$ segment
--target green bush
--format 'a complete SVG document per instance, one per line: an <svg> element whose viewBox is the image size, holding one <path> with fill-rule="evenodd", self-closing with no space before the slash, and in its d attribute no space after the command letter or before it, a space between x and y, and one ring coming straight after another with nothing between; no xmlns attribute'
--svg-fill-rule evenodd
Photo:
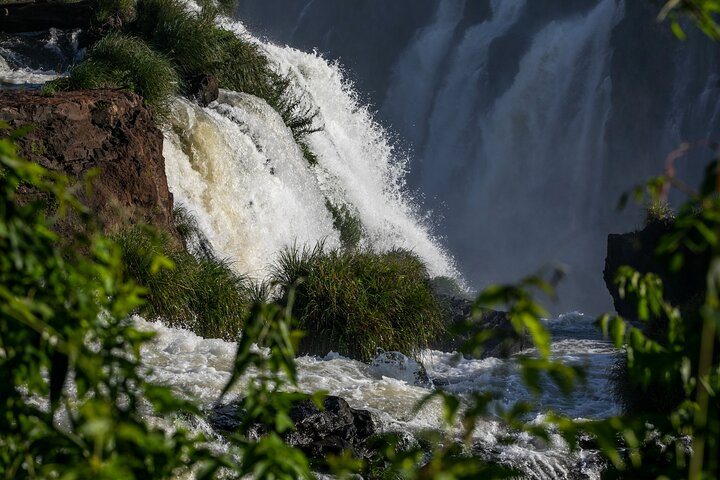
<svg viewBox="0 0 720 480"><path fill-rule="evenodd" d="M136 0L96 0L96 19L101 22L107 22L115 18L120 24L131 20L135 17L135 8Z"/></svg>
<svg viewBox="0 0 720 480"><path fill-rule="evenodd" d="M213 256L195 256L189 253L170 236L143 226L136 226L116 233L113 238L121 249L124 268L131 278L146 288L145 297L146 303L140 313L151 319L161 318L168 324L186 328L203 337L235 340L243 329L243 322L255 297L254 290L247 279L233 272L227 261L219 260ZM158 259L165 259L167 263L159 263Z"/></svg>
<svg viewBox="0 0 720 480"><path fill-rule="evenodd" d="M285 299L295 284L294 312L299 321L299 328L307 334L301 343L301 352L322 355L332 350L350 357L366 361L374 357L377 348L400 351L409 355L416 354L443 329L439 307L429 287L429 280L425 266L414 254L400 249L380 254L370 252L326 250L320 245L312 249L290 248L283 252L274 268L273 279L280 287Z"/></svg>
<svg viewBox="0 0 720 480"><path fill-rule="evenodd" d="M68 178L47 172L42 167L18 159L11 141L3 138L0 142L0 260L0 452L0 478L38 479L51 478L170 478L189 470L191 464L207 458L195 437L182 428L165 431L146 422L147 416L192 414L196 409L173 397L168 389L147 384L140 372L140 346L153 335L135 330L127 320L128 313L140 304L138 288L122 279L118 250L112 243L88 229L84 235L62 241L52 231L54 217L49 217L44 202L16 198L18 186L24 184L52 198L58 215L71 210L87 221L89 214L67 190Z"/></svg>
<svg viewBox="0 0 720 480"><path fill-rule="evenodd" d="M201 416L200 409L177 397L169 388L146 383L146 367L141 364L140 349L154 334L134 329L127 316L141 304L139 287L123 279L120 252L116 245L87 227L86 235L59 241L43 203L15 197L20 185L30 186L55 200L59 212L74 211L87 222L92 217L67 190L69 179L17 158L11 141L0 138L0 266L0 472L0 479L115 479L228 478L312 478L305 454L282 443L280 435L294 426L288 416L291 395L278 393L277 388L298 388L292 350L297 338L290 333L290 313L273 305L255 305L249 315L225 392L254 372L244 390L242 406L247 413L241 430L229 438L223 450L209 449L206 437L189 433L185 421ZM264 424L267 432L260 440L250 440L245 435L251 425ZM255 351L254 343L264 348L267 354ZM296 392L291 398L305 398Z"/></svg>
<svg viewBox="0 0 720 480"><path fill-rule="evenodd" d="M255 95L263 98L269 95L272 89L272 71L268 61L256 45L214 25L217 12L212 8L204 8L199 12L189 12L181 1L175 0L139 0L137 7L138 16L135 23L130 27L132 32L144 39L156 50L164 54L171 59L179 74L186 80L201 74L211 74L217 77L222 87Z"/></svg>
<svg viewBox="0 0 720 480"><path fill-rule="evenodd" d="M171 59L177 71L186 82L199 75L210 74L215 76L223 88L250 94L264 99L279 113L301 147L305 156L312 165L317 159L301 140L307 135L322 129L317 121L318 111L307 106L306 100L291 93L292 78L277 73L264 54L256 44L231 32L215 26L217 9L207 5L198 12L189 12L181 1L175 0L140 0L137 5L137 20L130 28L133 33L143 38L155 49Z"/></svg>
<svg viewBox="0 0 720 480"><path fill-rule="evenodd" d="M167 113L167 103L170 97L178 91L180 81L171 62L164 56L149 48L147 44L138 38L114 33L104 37L93 46L85 61L71 68L69 78L58 81L60 88L73 89L122 88L132 91L138 94L161 115Z"/></svg>

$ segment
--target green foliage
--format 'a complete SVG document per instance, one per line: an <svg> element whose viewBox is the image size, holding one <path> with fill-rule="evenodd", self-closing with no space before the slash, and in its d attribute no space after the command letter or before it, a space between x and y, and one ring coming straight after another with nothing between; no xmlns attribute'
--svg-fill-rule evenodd
<svg viewBox="0 0 720 480"><path fill-rule="evenodd" d="M307 335L302 344L304 351L323 355L331 350L353 358L368 360L374 357L377 348L400 351L411 356L427 345L443 328L439 306L429 287L429 279L424 265L414 254L401 250L395 250L382 254L360 251L327 251L320 245L311 250L291 248L283 252L275 266L273 277L284 297L296 286L294 314L298 317L300 327Z"/></svg>
<svg viewBox="0 0 720 480"><path fill-rule="evenodd" d="M141 312L150 319L161 317L166 323L186 328L203 337L235 340L243 329L243 323L254 297L252 287L247 279L233 272L228 262L215 258L212 254L195 256L189 253L170 236L142 226L136 226L119 232L112 237L121 249L124 268L130 277L146 288L144 296L146 302Z"/></svg>
<svg viewBox="0 0 720 480"><path fill-rule="evenodd" d="M720 198L718 194L718 174L713 161L699 192L695 192L680 209L668 232L660 240L657 253L677 274L688 254L708 259L705 296L700 302L691 301L681 306L670 305L663 297L663 282L655 274L641 274L628 267L623 267L617 272L616 281L621 295L636 304L636 317L649 325L641 330L619 317L607 315L601 318L600 325L618 347L625 346L624 362L626 367L617 378L635 392L646 392L647 397L662 391L665 398L656 409L652 401L640 413L613 420L625 433L624 442L633 441L630 458L609 456L617 469L628 471L632 475L652 468L653 462L663 461L664 471L674 477L685 476L689 478L719 478L720 463L716 454L720 449L720 349L719 343L720 293L718 280L720 276ZM667 447L662 455L657 454L656 442L647 440L660 437ZM657 192L650 201L662 200L660 194L664 189L649 189L650 193ZM590 428L607 428L607 422L599 422ZM691 442L690 449L684 440Z"/></svg>
<svg viewBox="0 0 720 480"><path fill-rule="evenodd" d="M166 432L148 424L145 419L148 413L172 415L195 412L194 408L172 397L168 390L147 384L139 374L139 351L141 344L153 335L135 330L126 320L128 313L140 305L140 289L122 279L119 252L111 242L94 234L72 239L67 246L59 241L41 204L30 201L19 204L15 196L19 184L26 184L56 199L58 216L71 210L87 220L88 214L67 191L68 179L48 172L39 166L18 159L11 141L4 139L0 141L0 248L0 346L0 454L0 478L58 478L58 471L66 478L171 478L204 456L192 437L182 428Z"/></svg>
<svg viewBox="0 0 720 480"><path fill-rule="evenodd" d="M245 394L239 406L246 413L236 434L231 437L231 441L242 457L242 461L235 471L243 478L247 475L263 479L312 479L309 462L302 452L286 445L279 435L292 429L294 425L288 414L293 403L309 397L297 391L297 374L294 357L300 335L292 330L292 292L288 304L285 308L274 305L255 304L243 334L239 341L232 375L221 397L234 387L244 375L252 372L252 378L246 382L243 390ZM244 433L251 431L253 425L265 425L268 431L258 442L248 438ZM320 393L310 396L321 407L324 394ZM255 345L268 349L269 354L259 353Z"/></svg>
<svg viewBox="0 0 720 480"><path fill-rule="evenodd" d="M659 200L650 202L646 205L645 214L646 212L645 223L646 226L655 224L666 225L670 225L674 221L675 215L671 207L667 201Z"/></svg>
<svg viewBox="0 0 720 480"><path fill-rule="evenodd" d="M115 22L121 24L132 20L135 15L135 8L136 0L95 0L95 17L100 22Z"/></svg>
<svg viewBox="0 0 720 480"><path fill-rule="evenodd" d="M169 389L147 383L141 374L140 347L154 335L136 330L127 320L129 313L142 305L142 288L123 280L120 249L106 238L92 234L60 243L41 204L16 201L17 186L25 183L56 199L58 213L73 211L87 221L90 215L67 190L68 179L17 158L11 140L0 140L0 248L8 254L0 256L0 381L0 478L39 479L51 478L144 479L179 478L195 472L198 479L216 478L222 467L222 478L239 478L251 473L258 479L311 478L308 461L301 452L285 445L278 435L294 426L286 414L292 401L305 396L284 391L295 388L297 380L293 358L298 335L291 332L290 308L259 304L252 308L238 347L233 374L225 393L253 367L255 375L246 388L247 421L267 424L268 435L253 443L239 433L231 438L225 454L204 448L205 437L190 435L180 420L201 414L193 405L176 398ZM157 257L152 261L159 267L167 264L167 257ZM267 355L252 348L253 343L270 351ZM163 430L156 424L168 423Z"/></svg>
<svg viewBox="0 0 720 480"><path fill-rule="evenodd" d="M326 198L325 203L326 207L333 217L333 227L339 232L342 248L351 250L358 248L363 236L363 227L358 215L352 212L346 204L342 204L338 207L333 204L330 200Z"/></svg>
<svg viewBox="0 0 720 480"><path fill-rule="evenodd" d="M687 37L681 24L682 17L689 17L697 27L701 29L706 35L715 40L720 40L720 26L717 20L717 16L720 11L720 3L716 0L667 0L658 16L660 20L670 19L672 30L678 38L683 39Z"/></svg>
<svg viewBox="0 0 720 480"><path fill-rule="evenodd" d="M263 97L271 90L270 79L272 71L266 58L254 44L216 26L215 22L216 12L213 8L205 8L198 12L189 12L179 0L141 0L137 5L138 15L137 21L131 27L133 32L144 39L155 49L171 58L176 69L183 78L188 79L201 74L211 74L217 77L222 87Z"/></svg>
<svg viewBox="0 0 720 480"><path fill-rule="evenodd" d="M71 68L70 77L56 81L56 88L69 89L123 88L138 94L161 115L167 113L167 104L169 97L178 91L179 79L171 62L164 56L149 48L147 44L138 38L119 34L109 34L94 45L85 61Z"/></svg>
<svg viewBox="0 0 720 480"><path fill-rule="evenodd" d="M310 165L318 161L302 139L309 134L323 129L317 122L318 112L307 106L305 99L292 93L292 78L278 74L258 46L249 40L216 26L215 21L218 10L206 4L200 12L189 12L181 1L175 0L140 0L137 6L138 18L130 28L133 33L144 39L155 49L170 58L180 76L186 81L199 75L210 74L215 76L223 88L251 94L264 99L279 113L301 147Z"/></svg>

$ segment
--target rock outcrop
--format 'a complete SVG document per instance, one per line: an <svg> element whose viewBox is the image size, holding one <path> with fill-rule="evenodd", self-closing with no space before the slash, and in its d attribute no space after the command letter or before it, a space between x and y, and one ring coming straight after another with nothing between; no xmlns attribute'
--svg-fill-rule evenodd
<svg viewBox="0 0 720 480"><path fill-rule="evenodd" d="M657 222L648 225L641 230L630 233L608 235L607 253L603 275L607 287L613 299L614 306L617 313L627 319L637 320L636 307L632 301L621 298L614 278L619 267L627 265L642 273L656 273L663 281L664 298L674 305L681 308L696 300L704 292L708 262L708 257L683 250L684 264L680 271L671 273L666 259L659 258L656 253L660 238L671 230L672 224Z"/></svg>
<svg viewBox="0 0 720 480"><path fill-rule="evenodd" d="M365 447L366 441L377 432L370 412L351 408L343 398L335 396L326 396L323 403L323 409L319 409L311 400L305 400L294 404L288 413L296 428L285 434L284 439L289 445L301 449L311 458L322 459L328 454L339 455L348 450L360 459L366 454ZM244 413L237 402L216 407L210 420L214 428L224 433L232 433L240 427ZM252 427L252 432L246 432L250 438L262 436L265 428L261 425Z"/></svg>
<svg viewBox="0 0 720 480"><path fill-rule="evenodd" d="M0 91L0 120L7 122L14 129L26 127L30 130L17 141L20 155L51 170L64 173L80 181L92 171L98 171L90 183L91 190L79 189L81 200L96 213L99 221L107 232L127 223L147 223L171 232L173 201L168 188L162 151L163 135L154 122L151 112L145 107L141 98L133 93L111 90L95 90L69 92L51 95L28 91Z"/></svg>
<svg viewBox="0 0 720 480"><path fill-rule="evenodd" d="M506 312L485 309L478 315L473 315L471 301L458 297L439 295L439 299L445 316L447 333L435 340L428 348L448 352L459 351L466 357L486 358L491 357L507 357L533 345L527 335L519 335L512 326ZM480 331L491 332L491 336L485 342L481 351L467 351L463 346Z"/></svg>

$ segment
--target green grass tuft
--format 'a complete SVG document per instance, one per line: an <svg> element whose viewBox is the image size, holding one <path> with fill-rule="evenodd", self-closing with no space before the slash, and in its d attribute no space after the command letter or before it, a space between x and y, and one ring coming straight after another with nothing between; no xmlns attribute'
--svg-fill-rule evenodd
<svg viewBox="0 0 720 480"><path fill-rule="evenodd" d="M291 77L278 74L258 46L246 38L242 38L215 25L218 8L208 4L199 12L188 12L179 0L140 0L137 6L137 19L132 28L133 33L145 39L151 46L171 59L180 75L186 81L200 74L210 74L216 77L223 88L246 93L265 99L281 116L312 165L317 159L302 141L304 137L323 128L318 119L318 111L309 106L305 98L293 93Z"/></svg>
<svg viewBox="0 0 720 480"><path fill-rule="evenodd" d="M255 292L247 279L233 272L228 262L214 257L196 257L186 251L170 236L142 226L135 226L115 234L112 239L120 246L126 274L135 281L147 289L146 298L147 303L141 313L149 319L163 318L170 325L186 328L203 337L235 340L242 329L244 320L255 296ZM159 264L158 258L166 260Z"/></svg>
<svg viewBox="0 0 720 480"><path fill-rule="evenodd" d="M97 20L101 22L108 22L113 20L120 24L130 21L135 17L136 12L135 10L136 0L96 0L95 9L96 13L95 14Z"/></svg>
<svg viewBox="0 0 720 480"><path fill-rule="evenodd" d="M71 68L69 77L58 81L55 86L62 89L78 89L121 88L130 90L138 94L161 115L167 113L167 103L169 98L178 91L179 79L171 62L164 56L149 48L147 44L140 39L130 36L112 33L104 37L94 45L85 61Z"/></svg>
<svg viewBox="0 0 720 480"><path fill-rule="evenodd" d="M374 357L377 348L400 351L408 355L415 355L443 330L440 308L430 289L426 268L416 255L406 251L396 250L381 254L367 252L325 251L322 244L312 249L290 248L283 252L274 267L273 278L285 300L295 286L293 311L299 320L299 327L307 334L301 343L300 352L322 356L332 350L346 356L366 361Z"/></svg>
<svg viewBox="0 0 720 480"><path fill-rule="evenodd" d="M170 58L181 76L186 79L202 74L211 74L217 77L222 87L255 95L264 98L271 95L273 78L271 69L267 59L255 44L215 25L217 10L213 8L204 8L199 12L189 12L182 3L176 0L140 0L137 5L138 17L132 28L133 32L144 39L154 48Z"/></svg>
<svg viewBox="0 0 720 480"><path fill-rule="evenodd" d="M215 252L209 240L200 228L196 220L184 206L176 206L173 211L174 223L177 232L180 236L186 251L197 257L211 259L215 257Z"/></svg>

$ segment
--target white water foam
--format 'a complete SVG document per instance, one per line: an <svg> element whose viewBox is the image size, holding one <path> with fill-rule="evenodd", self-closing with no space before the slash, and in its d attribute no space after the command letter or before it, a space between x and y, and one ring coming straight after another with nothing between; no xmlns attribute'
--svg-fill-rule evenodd
<svg viewBox="0 0 720 480"><path fill-rule="evenodd" d="M549 408L574 418L601 418L618 412L607 389L608 366L612 361L614 351L607 341L600 338L591 320L579 314L570 314L549 322L549 327L559 340L553 344L553 355L572 363L585 365L588 382L569 397L564 397L544 381L545 394L535 399L523 386L516 355L509 359L459 360L456 354L425 350L421 356L431 380L440 388L462 396L472 392L493 391L499 395L499 403L508 406L521 399L535 400L538 406L533 422L542 422L544 410ZM346 399L352 407L370 410L380 430L417 433L423 430L444 428L440 403L432 402L416 412L414 407L431 391L411 384L404 364L394 370L387 362L382 369L330 353L326 358L302 357L297 360L300 389L308 393L323 390ZM146 345L142 353L144 363L153 370L150 380L170 386L178 393L208 409L214 405L230 376L236 345L222 340L202 338L186 330L167 327L159 323L150 323L139 317L134 318L140 328L157 331L157 338ZM527 478L569 478L572 472L586 467L588 478L598 478L599 467L591 461L591 452L571 453L558 435L552 435L549 444L529 436L510 431L497 420L489 417L480 421L474 437L475 450L482 454L521 468L527 473ZM506 437L514 439L512 445L501 442ZM583 339L578 342L570 341L568 335ZM241 387L231 395L243 395Z"/></svg>

